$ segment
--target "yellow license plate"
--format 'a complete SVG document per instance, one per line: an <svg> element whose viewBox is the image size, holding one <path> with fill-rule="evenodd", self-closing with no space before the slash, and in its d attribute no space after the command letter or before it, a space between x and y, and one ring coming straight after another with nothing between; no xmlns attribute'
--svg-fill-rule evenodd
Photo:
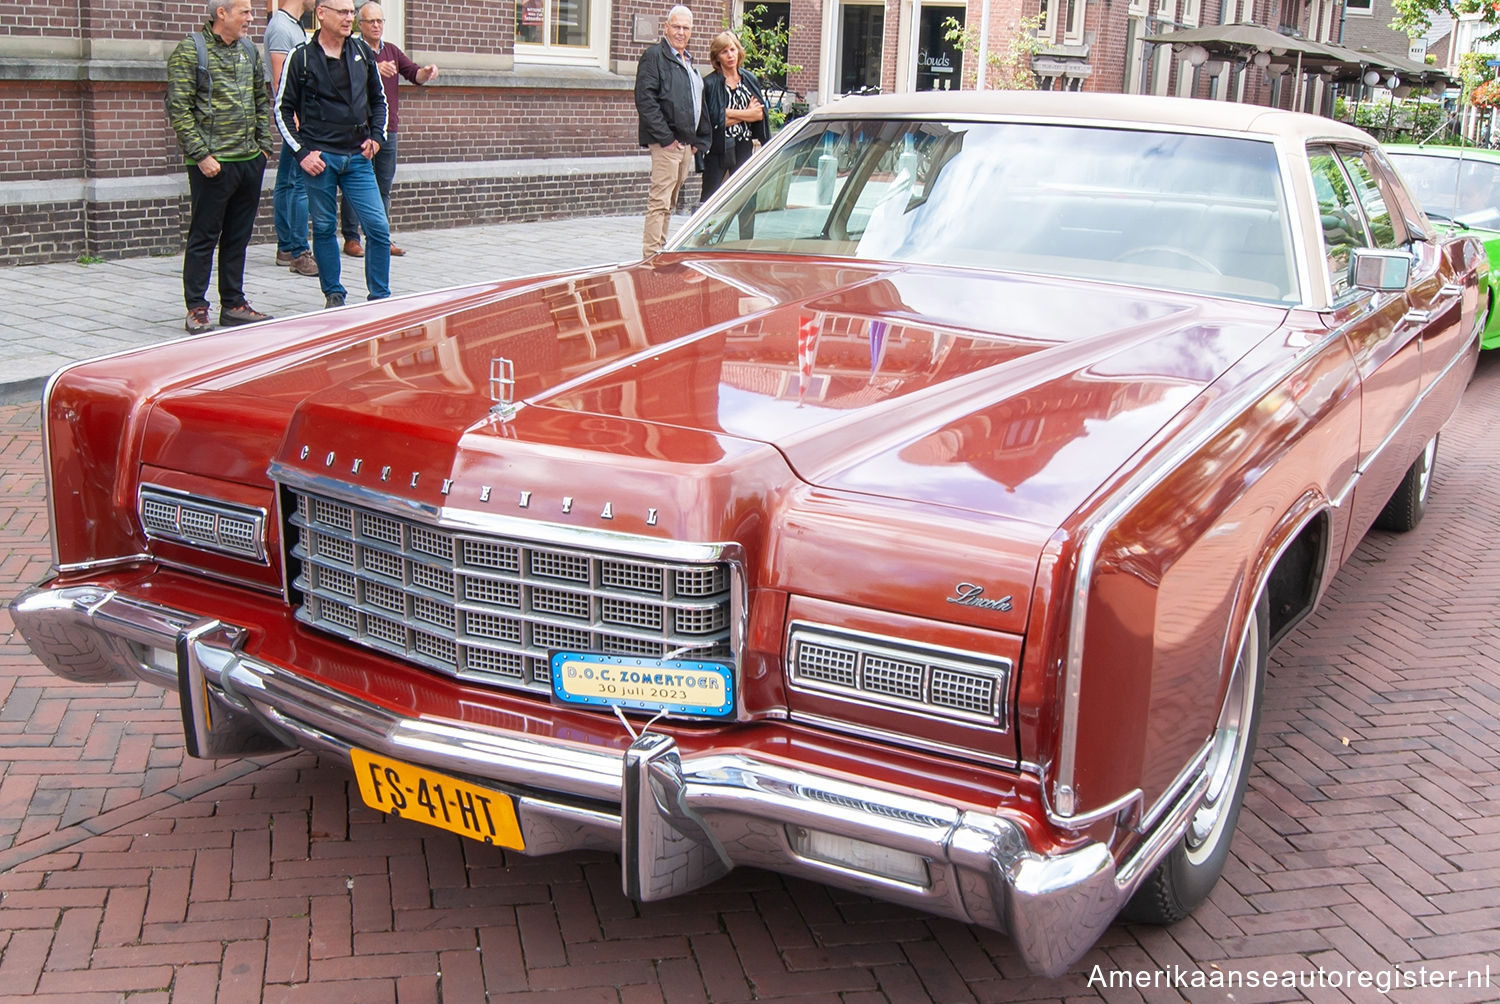
<svg viewBox="0 0 1500 1004"><path fill-rule="evenodd" d="M350 754L363 801L376 810L437 827L489 844L524 851L524 845L511 796L440 773L352 748Z"/></svg>

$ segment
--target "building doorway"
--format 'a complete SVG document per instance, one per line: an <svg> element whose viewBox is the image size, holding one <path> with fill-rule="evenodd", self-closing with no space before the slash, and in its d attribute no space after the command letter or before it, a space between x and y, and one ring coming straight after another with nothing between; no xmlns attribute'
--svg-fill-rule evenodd
<svg viewBox="0 0 1500 1004"><path fill-rule="evenodd" d="M790 3L786 0L775 2L760 2L760 0L746 0L741 20L747 28L752 26L769 30L780 24L784 28L790 25ZM785 73L760 73L761 83L780 89L786 88ZM788 46L783 44L776 54L783 65L789 58Z"/></svg>
<svg viewBox="0 0 1500 1004"><path fill-rule="evenodd" d="M839 11L839 57L837 83L839 94L847 94L865 88L880 89L881 81L885 8L881 5L865 3L844 3Z"/></svg>
<svg viewBox="0 0 1500 1004"><path fill-rule="evenodd" d="M915 91L960 90L962 75L962 51L946 39L947 29L945 21L955 18L961 27L965 22L966 10L965 6L931 5L923 4L918 11L918 52L916 64Z"/></svg>

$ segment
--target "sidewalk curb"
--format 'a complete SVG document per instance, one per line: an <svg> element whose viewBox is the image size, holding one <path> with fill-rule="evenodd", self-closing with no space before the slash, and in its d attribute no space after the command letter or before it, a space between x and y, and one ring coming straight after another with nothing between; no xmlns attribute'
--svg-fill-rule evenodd
<svg viewBox="0 0 1500 1004"><path fill-rule="evenodd" d="M16 381L0 383L0 405L7 405L26 404L40 401L41 393L49 377L44 376L28 378Z"/></svg>

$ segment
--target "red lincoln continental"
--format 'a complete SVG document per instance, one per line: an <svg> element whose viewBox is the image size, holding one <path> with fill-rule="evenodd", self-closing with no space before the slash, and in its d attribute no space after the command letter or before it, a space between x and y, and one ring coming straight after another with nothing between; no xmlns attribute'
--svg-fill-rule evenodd
<svg viewBox="0 0 1500 1004"><path fill-rule="evenodd" d="M15 622L44 663L70 680L145 679L179 691L188 751L223 758L300 745L343 755L370 807L532 855L590 847L619 853L624 891L642 901L671 897L750 864L1006 931L1035 971L1064 972L1116 916L1171 923L1206 898L1224 866L1249 773L1269 648L1307 614L1367 528L1409 529L1424 513L1441 429L1460 399L1478 354L1477 242L1434 232L1368 135L1326 119L1222 102L1017 92L849 98L797 122L743 167L662 253L638 264L446 289L217 333L73 366L52 378L43 404L56 568L12 605Z"/></svg>

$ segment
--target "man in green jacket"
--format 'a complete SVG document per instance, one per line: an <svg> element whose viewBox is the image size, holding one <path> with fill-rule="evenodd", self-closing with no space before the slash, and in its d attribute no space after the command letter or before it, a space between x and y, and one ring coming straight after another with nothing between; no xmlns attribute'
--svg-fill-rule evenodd
<svg viewBox="0 0 1500 1004"><path fill-rule="evenodd" d="M258 209L265 166L272 148L268 97L257 47L242 41L253 18L252 0L208 0L209 22L201 29L206 74L200 78L199 42L190 36L176 46L167 59L167 114L186 159L192 213L184 255L183 278L187 315L185 330L195 334L213 329L206 294L216 246L218 250L220 325L247 324L270 318L248 305L243 286L246 253Z"/></svg>

